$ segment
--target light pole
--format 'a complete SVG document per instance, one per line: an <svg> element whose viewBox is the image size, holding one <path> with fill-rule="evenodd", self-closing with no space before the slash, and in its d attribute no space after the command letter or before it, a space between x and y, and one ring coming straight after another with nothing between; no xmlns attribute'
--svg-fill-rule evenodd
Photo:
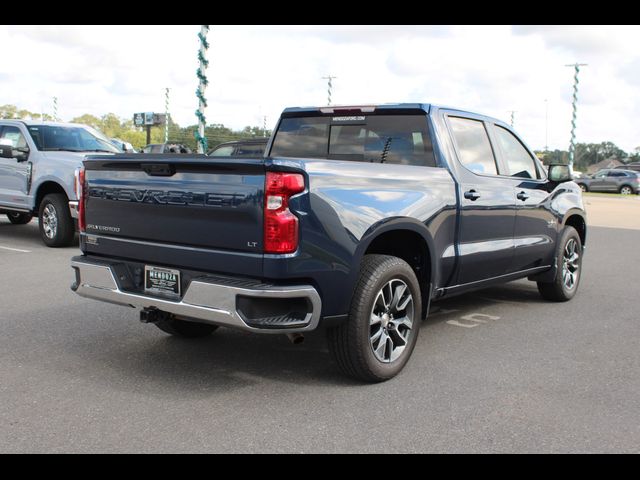
<svg viewBox="0 0 640 480"><path fill-rule="evenodd" d="M204 95L208 82L205 72L209 62L206 58L206 51L209 47L206 37L209 30L209 25L202 25L198 37L200 41L200 47L198 53L199 67L196 73L199 80L199 84L196 93L199 105L196 115L198 119L198 129L195 133L198 153L203 154L207 152L207 141L205 135L206 117L205 119L204 111L207 106L206 99Z"/></svg>
<svg viewBox="0 0 640 480"><path fill-rule="evenodd" d="M587 64L583 64L575 63L576 64L564 65L568 67L572 67L575 69L574 78L573 95L572 106L572 119L571 126L572 124L571 132L569 152L569 164L572 168L574 162L575 152L575 131L576 127L577 107L578 80L579 71L581 66L587 66Z"/></svg>
<svg viewBox="0 0 640 480"><path fill-rule="evenodd" d="M58 121L58 101L57 97L54 96L53 99L53 113L54 121Z"/></svg>
<svg viewBox="0 0 640 480"><path fill-rule="evenodd" d="M328 98L327 105L331 105L332 97L332 80L338 78L335 76L327 75L329 76L322 77L322 78L327 80L328 86Z"/></svg>

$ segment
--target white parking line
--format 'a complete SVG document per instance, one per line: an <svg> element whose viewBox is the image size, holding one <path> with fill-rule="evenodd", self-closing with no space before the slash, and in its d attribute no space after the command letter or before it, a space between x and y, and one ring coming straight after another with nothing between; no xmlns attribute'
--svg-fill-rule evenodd
<svg viewBox="0 0 640 480"><path fill-rule="evenodd" d="M498 320L502 317L478 313L473 313L461 317L457 320L452 320L446 321L447 324L460 327L468 328L472 328L476 327L481 324L486 324L489 320L493 321Z"/></svg>
<svg viewBox="0 0 640 480"><path fill-rule="evenodd" d="M13 248L2 246L0 246L0 249L17 252L24 253L31 253L31 251L27 250Z"/></svg>

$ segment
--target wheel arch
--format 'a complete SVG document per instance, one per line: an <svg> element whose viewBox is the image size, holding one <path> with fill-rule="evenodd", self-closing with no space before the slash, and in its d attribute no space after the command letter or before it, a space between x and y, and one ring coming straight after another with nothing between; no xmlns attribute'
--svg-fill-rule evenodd
<svg viewBox="0 0 640 480"><path fill-rule="evenodd" d="M364 254L385 254L395 256L404 260L410 265L416 274L421 286L423 301L423 311L426 312L431 299L433 286L437 284L435 277L437 270L434 242L430 233L425 225L415 219L407 218L397 218L386 220L370 227L364 234L355 254L355 266L360 267ZM355 268L353 270L359 272L359 268Z"/></svg>
<svg viewBox="0 0 640 480"><path fill-rule="evenodd" d="M570 226L574 227L577 231L580 237L583 248L586 244L587 234L587 228L586 219L581 211L574 210L567 213L563 222L563 226Z"/></svg>
<svg viewBox="0 0 640 480"><path fill-rule="evenodd" d="M36 192L34 206L34 211L37 215L39 211L41 203L45 196L50 194L59 193L64 194L68 199L70 198L68 193L65 189L60 182L53 180L47 180L38 185Z"/></svg>

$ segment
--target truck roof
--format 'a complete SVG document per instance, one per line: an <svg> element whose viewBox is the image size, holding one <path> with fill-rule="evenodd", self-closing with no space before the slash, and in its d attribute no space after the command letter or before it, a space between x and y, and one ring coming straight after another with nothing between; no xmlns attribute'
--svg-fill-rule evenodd
<svg viewBox="0 0 640 480"><path fill-rule="evenodd" d="M324 113L343 112L356 112L369 113L373 111L382 111L417 110L429 114L432 110L444 109L454 111L463 114L470 114L476 117L495 123L504 124L503 121L480 113L464 110L452 107L427 103L387 103L384 104L339 105L304 107L292 107L284 109L282 116L295 116L320 112Z"/></svg>
<svg viewBox="0 0 640 480"><path fill-rule="evenodd" d="M86 127L89 125L75 123L65 122L44 121L40 120L16 119L0 119L0 122L7 124L14 124L12 125L22 124L28 126L45 126L76 127Z"/></svg>

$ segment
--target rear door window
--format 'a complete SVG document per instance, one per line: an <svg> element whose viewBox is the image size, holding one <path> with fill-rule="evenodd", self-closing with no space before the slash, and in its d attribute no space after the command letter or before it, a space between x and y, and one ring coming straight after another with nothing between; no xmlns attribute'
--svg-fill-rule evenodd
<svg viewBox="0 0 640 480"><path fill-rule="evenodd" d="M270 155L284 157L316 158L364 162L427 166L435 167L436 164L425 115L357 115L348 116L283 118L276 133Z"/></svg>
<svg viewBox="0 0 640 480"><path fill-rule="evenodd" d="M475 173L480 174L497 175L497 169L496 162L486 129L483 122L467 118L455 117L449 117L449 122L451 126L453 135L457 145L460 162L468 169Z"/></svg>

